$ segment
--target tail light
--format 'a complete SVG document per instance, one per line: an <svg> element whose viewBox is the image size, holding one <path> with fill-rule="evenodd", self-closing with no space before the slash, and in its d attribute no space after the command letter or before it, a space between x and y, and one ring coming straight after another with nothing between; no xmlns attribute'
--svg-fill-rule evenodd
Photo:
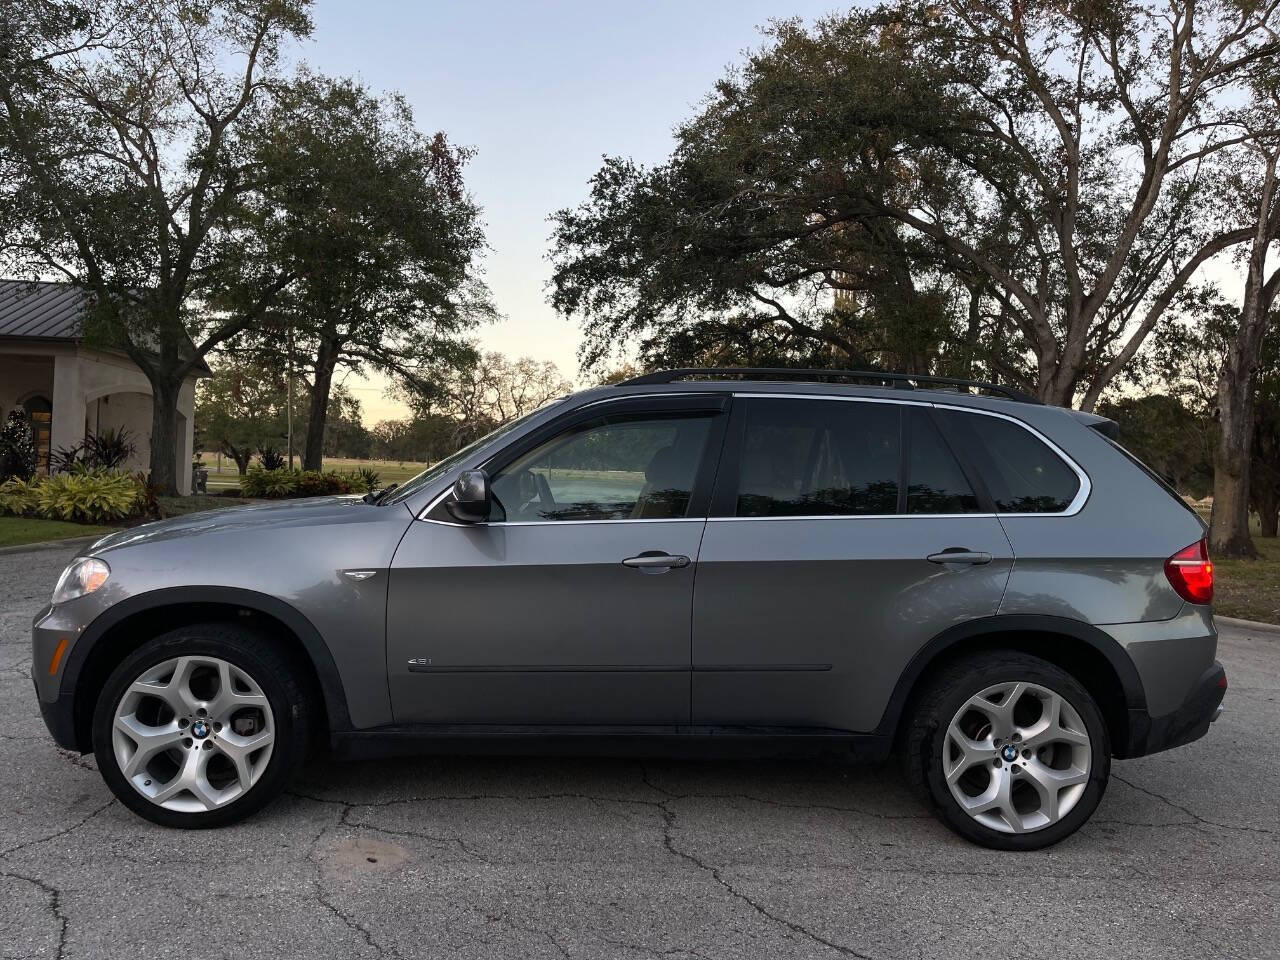
<svg viewBox="0 0 1280 960"><path fill-rule="evenodd" d="M1170 584L1183 599L1194 604L1208 604L1213 600L1214 568L1209 558L1207 539L1201 540L1177 552L1165 562L1164 569Z"/></svg>

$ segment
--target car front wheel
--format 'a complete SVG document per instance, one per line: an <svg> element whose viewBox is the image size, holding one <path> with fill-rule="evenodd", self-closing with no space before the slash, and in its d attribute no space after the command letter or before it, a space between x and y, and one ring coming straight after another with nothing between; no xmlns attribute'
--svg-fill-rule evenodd
<svg viewBox="0 0 1280 960"><path fill-rule="evenodd" d="M259 809L282 790L306 755L309 716L306 698L292 666L274 647L271 639L235 624L209 623L180 628L144 643L112 671L99 698L93 720L93 741L98 767L109 787L124 804L147 819L166 826L196 828L234 823Z"/></svg>
<svg viewBox="0 0 1280 960"><path fill-rule="evenodd" d="M934 677L918 702L905 737L904 761L907 780L948 826L965 838L993 849L1030 850L1050 846L1074 832L1091 816L1101 800L1109 775L1110 749L1106 725L1093 698L1070 674L1048 662L1016 651L988 651L959 660Z"/></svg>

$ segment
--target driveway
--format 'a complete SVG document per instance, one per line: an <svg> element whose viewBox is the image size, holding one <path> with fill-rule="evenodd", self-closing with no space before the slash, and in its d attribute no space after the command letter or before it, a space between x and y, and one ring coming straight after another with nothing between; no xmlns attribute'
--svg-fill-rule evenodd
<svg viewBox="0 0 1280 960"><path fill-rule="evenodd" d="M437 759L313 767L290 794L243 826L186 834L151 826L115 803L88 759L56 750L39 720L29 677L28 624L71 551L58 549L0 556L0 957L130 958L169 957L714 958L816 957L1276 957L1280 941L1280 633L1224 629L1220 651L1231 681L1226 713L1203 741L1168 753L1115 765L1111 788L1091 824L1048 852L1018 855L987 852L955 838L911 799L893 768L855 769L812 763Z"/></svg>

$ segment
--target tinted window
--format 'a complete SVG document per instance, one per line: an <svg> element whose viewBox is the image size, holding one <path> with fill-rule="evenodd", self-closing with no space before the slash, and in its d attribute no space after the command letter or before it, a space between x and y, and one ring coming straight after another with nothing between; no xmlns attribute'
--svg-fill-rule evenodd
<svg viewBox="0 0 1280 960"><path fill-rule="evenodd" d="M897 512L901 444L900 407L888 404L816 400L756 399L746 400L736 510L738 517L893 514Z"/></svg>
<svg viewBox="0 0 1280 960"><path fill-rule="evenodd" d="M970 458L986 485L999 512L1014 513L1062 512L1069 506L1079 489L1079 477L1055 452L1028 430L1004 418L940 410L948 436L963 443L970 452Z"/></svg>
<svg viewBox="0 0 1280 960"><path fill-rule="evenodd" d="M575 427L545 443L501 470L492 481L493 493L499 507L494 519L513 523L567 520L668 519L686 516L710 426L710 417L604 418Z"/></svg>
<svg viewBox="0 0 1280 960"><path fill-rule="evenodd" d="M979 504L955 457L940 434L928 412L918 408L911 408L907 414L910 421L907 512L913 514L945 514L978 512Z"/></svg>

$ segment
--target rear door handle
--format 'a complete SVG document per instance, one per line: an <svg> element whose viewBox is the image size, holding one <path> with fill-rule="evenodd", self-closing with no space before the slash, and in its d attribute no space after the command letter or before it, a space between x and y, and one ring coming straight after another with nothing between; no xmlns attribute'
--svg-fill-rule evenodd
<svg viewBox="0 0 1280 960"><path fill-rule="evenodd" d="M989 553L969 550L965 548L952 547L930 555L925 558L931 562L941 564L955 563L974 564L985 564L991 562L993 556Z"/></svg>
<svg viewBox="0 0 1280 960"><path fill-rule="evenodd" d="M681 555L671 555L659 552L647 552L640 555L623 559L621 564L647 572L660 573L670 569L687 567L690 562L689 557Z"/></svg>

